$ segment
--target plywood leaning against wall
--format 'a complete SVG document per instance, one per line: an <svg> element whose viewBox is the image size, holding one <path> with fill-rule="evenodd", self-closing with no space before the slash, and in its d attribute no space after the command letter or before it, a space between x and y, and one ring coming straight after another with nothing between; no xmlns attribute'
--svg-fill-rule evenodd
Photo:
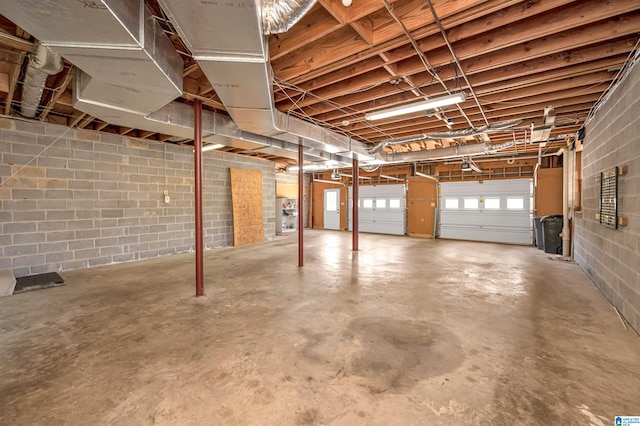
<svg viewBox="0 0 640 426"><path fill-rule="evenodd" d="M262 172L255 170L251 170L230 168L231 186L233 217L234 239L234 246L240 246L264 241L263 211L262 202Z"/></svg>
<svg viewBox="0 0 640 426"><path fill-rule="evenodd" d="M434 231L434 216L436 211L437 199L437 185L435 181L427 178L417 177L413 177L408 180L407 199L407 235L414 237L432 238Z"/></svg>
<svg viewBox="0 0 640 426"><path fill-rule="evenodd" d="M547 168L538 170L537 185L535 191L535 197L536 209L535 216L561 215L563 206L562 203L563 173L563 168Z"/></svg>

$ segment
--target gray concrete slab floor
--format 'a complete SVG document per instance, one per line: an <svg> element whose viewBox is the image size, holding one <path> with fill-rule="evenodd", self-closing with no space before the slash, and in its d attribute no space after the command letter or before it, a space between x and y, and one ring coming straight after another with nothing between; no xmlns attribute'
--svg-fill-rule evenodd
<svg viewBox="0 0 640 426"><path fill-rule="evenodd" d="M350 232L305 231L305 267L297 268L296 236L290 235L268 243L232 249L212 249L205 253L205 297L195 298L193 253L63 273L67 286L0 299L0 424L5 425L145 425L273 425L441 425L458 424L533 425L612 424L615 415L640 415L640 338L631 330L625 330L610 304L575 264L554 260L535 248L503 245L362 234L359 253L352 253Z"/></svg>

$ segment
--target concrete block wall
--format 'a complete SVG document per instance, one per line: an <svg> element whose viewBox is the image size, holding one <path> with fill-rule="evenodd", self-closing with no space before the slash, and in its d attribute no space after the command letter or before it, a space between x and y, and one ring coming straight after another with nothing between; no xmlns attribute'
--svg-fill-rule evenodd
<svg viewBox="0 0 640 426"><path fill-rule="evenodd" d="M193 149L166 143L1 117L0 122L0 247L0 268L11 268L17 277L38 273L68 270L141 259L194 250ZM267 240L275 237L275 171L274 162L213 151L204 153L203 207L204 213L204 243L207 248L233 245L233 224L229 167L261 170L263 179L263 207L264 235ZM165 204L163 192L169 190L170 203Z"/></svg>
<svg viewBox="0 0 640 426"><path fill-rule="evenodd" d="M574 253L575 260L636 330L640 333L640 66L636 65L627 79L620 85L587 126L584 143L582 177L582 218L575 218ZM595 180L599 173L616 166L628 166L628 174L619 178L618 209L621 216L627 217L628 225L615 230L601 225L595 217L599 208L599 183Z"/></svg>

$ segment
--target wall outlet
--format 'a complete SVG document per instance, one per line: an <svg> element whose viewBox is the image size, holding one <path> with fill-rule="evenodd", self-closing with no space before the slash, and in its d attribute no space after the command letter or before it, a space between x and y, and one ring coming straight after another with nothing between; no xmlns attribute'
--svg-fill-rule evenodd
<svg viewBox="0 0 640 426"><path fill-rule="evenodd" d="M170 199L168 190L164 190L163 192L164 198L164 202L165 204L169 204L170 203Z"/></svg>

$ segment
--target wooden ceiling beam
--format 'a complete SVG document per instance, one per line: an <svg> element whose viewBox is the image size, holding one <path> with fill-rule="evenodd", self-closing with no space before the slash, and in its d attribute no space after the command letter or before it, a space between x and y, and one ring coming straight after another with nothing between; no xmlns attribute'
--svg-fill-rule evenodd
<svg viewBox="0 0 640 426"><path fill-rule="evenodd" d="M35 53L35 46L33 42L24 39L20 37L13 36L13 35L2 32L0 32L0 45L28 53Z"/></svg>
<svg viewBox="0 0 640 426"><path fill-rule="evenodd" d="M401 130L408 130L418 133L425 133L424 128L441 128L441 123L425 116L417 118L413 118L409 120L399 120L392 122L379 125L374 128L367 127L367 123L361 122L355 123L345 128L346 131L355 132L365 138L384 136L383 132L391 134ZM507 105L485 112L489 121L502 121L508 117L533 113L541 114L545 107L549 105L548 102L542 103L529 104L515 107ZM569 99L561 107L557 107L558 114L563 114L575 110L580 110L589 109L599 98L598 92ZM462 116L457 112L447 115L456 122L463 120Z"/></svg>
<svg viewBox="0 0 640 426"><path fill-rule="evenodd" d="M576 77L560 81L533 85L526 88L514 90L508 90L496 94L480 96L480 102L485 109L491 104L499 102L512 101L523 98L529 98L550 93L563 93L566 97L570 97L588 93L601 92L605 89L597 86L609 82L612 78L612 74L607 72L600 72ZM381 99L377 99L375 102L371 101L352 107L359 111L359 114L378 109L394 106L406 101L407 95L404 93ZM349 119L353 120L353 116L349 116L340 111L334 111L327 113L318 115L313 118L331 124L336 125L344 119ZM465 102L460 104L466 111L470 108L475 107L475 103L469 99ZM572 92L573 88L579 88L588 92ZM582 87L587 85L587 90Z"/></svg>
<svg viewBox="0 0 640 426"><path fill-rule="evenodd" d="M491 22L493 28L505 25L510 25L533 14L542 13L551 9L567 3L572 0L555 0L551 2L529 4L525 7L519 4L501 8L485 17L484 14L479 18L454 27L455 33L454 40L473 37L481 34L487 30L487 21ZM416 62L420 62L420 68L424 70L422 63L415 56L415 51L405 38L395 46L396 50L390 48L375 54L384 54L384 62L395 62L409 58L414 58ZM433 23L429 25L430 30L421 29L419 33L414 35L417 39L427 37L425 40L417 40L421 50L425 52L444 47L444 41ZM336 79L344 79L332 72L326 79L316 78L313 85L304 84L303 89L312 91L329 84L334 85ZM364 72L369 71L376 67L359 67ZM350 73L343 78L355 78L355 73ZM480 8L479 15L483 12L494 11ZM429 37L425 36L428 32Z"/></svg>
<svg viewBox="0 0 640 426"><path fill-rule="evenodd" d="M65 106L72 107L73 105L73 94L69 87L68 89L63 91L57 101L57 104Z"/></svg>
<svg viewBox="0 0 640 426"><path fill-rule="evenodd" d="M183 73L183 78L189 76L200 68L198 63L196 62L193 63L184 68Z"/></svg>
<svg viewBox="0 0 640 426"><path fill-rule="evenodd" d="M513 63L520 57L534 57L610 39L635 32L640 25L635 12L613 19L598 21L607 16L612 16L630 8L629 3L621 0L610 5L603 13L594 2L589 5L582 3L564 9L564 13L558 18L549 13L542 13L533 18L540 21L540 26L532 26L529 21L524 21L484 33L481 32L486 24L482 22L468 27L465 32L459 33L457 37L467 37L462 42L453 46L457 54L462 59L490 53L497 49L520 44L524 51L519 56L517 50L513 52ZM412 46L405 46L399 49L384 52L393 61L410 58L408 64L399 65L398 71L400 75L411 74L424 71L424 66L415 56ZM429 51L428 59L433 63L449 63L451 59L449 50L444 48L442 38L438 34L418 41L422 51ZM592 22L596 22L591 26L585 26L571 32L557 33L554 27L544 24L549 19L553 19L559 28L570 28ZM548 48L549 40L558 45L557 49ZM538 37L553 31L555 35L545 38ZM516 8L513 13L509 15L510 19L515 19ZM577 18L570 13L584 13ZM465 72L480 71L472 67ZM542 32L540 28L554 28ZM330 78L342 78L334 74ZM312 76L307 71L306 76ZM547 10L540 9L541 13ZM533 46L526 44L532 42ZM480 38L474 36L479 34Z"/></svg>
<svg viewBox="0 0 640 426"><path fill-rule="evenodd" d="M132 132L136 128L126 127L120 127L118 131L119 134L124 136Z"/></svg>
<svg viewBox="0 0 640 426"><path fill-rule="evenodd" d="M358 114L354 116L339 110L331 109L327 110L324 105L317 109L313 106L304 109L305 114L312 116L316 119L325 122L337 122L346 119L353 119L367 112L395 106L415 100L415 96L409 95L407 91L403 91L389 96L382 97L348 106L353 110L357 110ZM574 77L542 84L531 84L527 88L519 90L506 89L497 95L503 95L507 98L511 99L518 94L521 96L530 96L537 93L543 93L586 84L595 84L612 80L612 74L607 72L600 72L581 76ZM481 104L490 103L488 96L482 94L481 86L478 86L479 95ZM438 95L444 93L438 88L431 92L427 91L425 87L421 88L429 95ZM469 100L464 105L476 105ZM588 83L581 83L584 81Z"/></svg>
<svg viewBox="0 0 640 426"><path fill-rule="evenodd" d="M269 51L271 60L274 61L298 49L307 44L314 42L340 28L342 24L324 8L320 6L316 6L308 13L292 28L287 33L273 35L269 37ZM340 2L334 2L337 4L344 8Z"/></svg>
<svg viewBox="0 0 640 426"><path fill-rule="evenodd" d="M183 93L184 98L188 99L189 100L199 99L201 100L203 104L222 111L226 111L224 105L220 102L216 100L185 92L186 93Z"/></svg>
<svg viewBox="0 0 640 426"><path fill-rule="evenodd" d="M54 88L51 96L45 107L39 117L40 121L44 121L60 98L64 93L67 87L68 87L74 76L75 67L71 65L64 74L62 78L60 83Z"/></svg>
<svg viewBox="0 0 640 426"><path fill-rule="evenodd" d="M0 92L8 93L9 89L9 74L7 73L0 73Z"/></svg>
<svg viewBox="0 0 640 426"><path fill-rule="evenodd" d="M9 77L9 89L5 101L4 114L7 115L10 113L13 100L21 69L27 52L23 52L18 55L16 63L12 67Z"/></svg>
<svg viewBox="0 0 640 426"><path fill-rule="evenodd" d="M538 103L530 106L513 108L487 113L488 118L497 121L515 120L520 119L524 120L522 124L515 127L520 128L527 127L530 122L543 114L544 108L549 104ZM442 131L442 125L434 121L426 122L420 124L403 126L391 128L383 128L388 133L393 134L393 138ZM581 118L572 116L576 114L582 115L592 107L593 102L588 102L572 105L567 105L556 108L558 117ZM375 133L362 133L361 135L372 141L379 141L389 139L389 137L383 133L379 132ZM455 121L459 123L464 122L459 116Z"/></svg>
<svg viewBox="0 0 640 426"><path fill-rule="evenodd" d="M343 25L347 22L346 15L346 9L340 2L333 0L319 0L318 2L324 9L328 13L333 17L335 21L341 25Z"/></svg>
<svg viewBox="0 0 640 426"><path fill-rule="evenodd" d="M374 33L373 22L364 18L357 21L352 22L350 25L353 30L369 45L374 45Z"/></svg>
<svg viewBox="0 0 640 426"><path fill-rule="evenodd" d="M637 9L637 5L627 0L612 0L607 2L575 2L570 5L559 10L552 10L512 25L505 26L491 31L485 32L471 39L467 38L453 44L457 56L461 59L477 56L479 50L484 54L518 45L528 41L539 40L547 36L563 33L571 39L575 47L591 44L596 41L591 35L592 24L600 27L605 24L609 30L609 39L619 36L618 27L625 27L623 22L618 23L616 18L610 21L609 19L629 12L633 15L640 15L640 12L632 13ZM553 51L553 46L548 46L546 53ZM629 16L631 20L637 23L637 19ZM529 56L516 55L518 59ZM636 31L639 27L635 25Z"/></svg>
<svg viewBox="0 0 640 426"><path fill-rule="evenodd" d="M362 51L354 51L351 55L340 59L335 57L332 63L324 65L317 65L311 70L309 66L303 72L296 74L295 72L284 74L274 67L277 76L294 84L298 84L330 74L338 74L333 76L334 81L343 78L347 78L355 74L348 67L387 51L404 46L409 42L404 34L395 38ZM500 10L521 0L490 0L469 9L460 8L459 12L449 17L441 17L442 22L445 27L455 26L463 23ZM435 24L430 24L413 32L413 36L418 39L431 35L437 34L439 30ZM332 43L340 43L338 39ZM451 2L457 4L459 2Z"/></svg>
<svg viewBox="0 0 640 426"><path fill-rule="evenodd" d="M509 44L509 48L504 50L489 49L485 51L478 45L454 46L456 53L463 63L463 68L466 73L470 74L494 68L493 62L497 57L501 57L503 65L515 64L525 59L530 60L618 38L626 35L635 34L640 26L640 11L615 18L604 20L585 26L550 35L542 38L521 40L520 44ZM420 72L423 68L422 64L416 60L399 63L399 71L402 75ZM428 58L434 63L439 64L448 63L450 59L450 54L447 49L442 48L432 53ZM514 26L513 30L518 31L525 28ZM511 58L504 58L506 51Z"/></svg>
<svg viewBox="0 0 640 426"><path fill-rule="evenodd" d="M139 137L144 139L148 138L153 135L157 133L156 132L150 131L142 131L139 133Z"/></svg>
<svg viewBox="0 0 640 426"><path fill-rule="evenodd" d="M506 57L494 53L482 58L482 64L478 61L472 61L472 65L476 65L482 72L476 75L469 73L473 85L485 84L480 79L486 80L488 82L497 81L511 75L521 75L541 70L553 69L562 65L582 62L595 59L599 56L605 56L609 54L625 54L632 49L636 39L630 36L609 42L575 50L563 51L552 55L534 59L530 61L520 62L513 64L502 64L509 61L508 52ZM422 80L417 80L415 84L422 85L428 83L428 76L423 76ZM440 71L445 78L453 75L451 70L444 70ZM469 68L466 61L462 61L463 68ZM343 103L346 101L333 98L335 102ZM498 65L498 71L493 69Z"/></svg>
<svg viewBox="0 0 640 426"><path fill-rule="evenodd" d="M541 110L536 113L528 115L515 115L509 116L515 119L522 119L524 123L519 126L502 132L487 133L493 139L499 138L512 139L515 132L516 138L524 138L525 133L530 136L530 132L527 125L534 124L534 126L539 126L544 124L543 120L540 116ZM580 127L588 115L589 109L569 111L563 118L567 126L561 126L562 131L566 132L568 126L575 126ZM443 131L441 126L430 127L426 126L420 129L403 129L395 133L392 139L399 138L408 138L426 133L434 133ZM373 144L390 139L387 135L376 135L367 139ZM458 130L464 129L464 127L457 127ZM443 139L443 144L448 139ZM450 139L455 141L457 139Z"/></svg>
<svg viewBox="0 0 640 426"><path fill-rule="evenodd" d="M111 124L107 122L103 122L103 123L98 124L95 129L97 131L102 131Z"/></svg>
<svg viewBox="0 0 640 426"><path fill-rule="evenodd" d="M83 118L77 122L77 127L83 129L89 125L95 118L93 116L86 114L84 114L81 116L85 118Z"/></svg>
<svg viewBox="0 0 640 426"><path fill-rule="evenodd" d="M462 67L468 75L480 72L487 72L500 67L506 67L500 75L526 72L530 64L535 67L554 66L565 61L574 62L585 60L602 54L603 50L612 54L629 52L635 43L635 38L631 36L610 40L616 36L634 33L633 28L640 28L640 14L635 14L627 19L623 19L618 29L614 29L617 20L610 20L595 24L586 29L579 30L584 37L590 37L586 46L580 46L576 40L573 32L556 34L552 36L526 43L501 51L492 52L475 58L471 58L462 61ZM310 96L305 99L304 103L308 105L315 103L319 99L332 99L336 94L349 89L353 86L354 91L366 86L379 83L385 80L382 71L376 70L364 79L360 76L361 87L355 78L346 83L329 87L323 90L314 92L317 97ZM420 61L412 58L408 61L398 63L398 74L403 75L424 74L424 67ZM448 50L441 48L437 57L432 59L433 66L442 66L449 62L450 58ZM453 75L453 69L444 68L440 71L443 78ZM517 56L531 58L525 62L518 62ZM285 110L290 106L286 101L278 107ZM593 45L588 43L598 41L607 46ZM423 82L431 77L423 75ZM483 52L476 49L477 53L482 54ZM518 56L514 51L522 53ZM419 80L416 84L421 85ZM549 55L550 50L553 54Z"/></svg>
<svg viewBox="0 0 640 426"><path fill-rule="evenodd" d="M552 81L597 71L602 71L623 63L626 58L626 52L619 55L573 65L571 60L541 60L529 61L520 68L527 69L520 73L507 72L500 67L500 62L496 61L498 69L469 76L472 85L478 94L484 94L494 91L499 91L527 86L547 81ZM333 105L314 105L312 114L310 107L304 110L307 114L314 115L333 110L336 103L345 107L401 92L410 89L407 85L400 85L395 89L391 86L384 83L369 90L361 92L355 95L346 95L341 97L331 98ZM423 88L434 83L430 77L423 73L414 75L413 85ZM456 77L452 69L443 69L440 75L445 81ZM576 59L593 59L603 54L600 49L593 49L592 56L577 55ZM427 94L434 94L443 93L438 84L435 91L425 89ZM320 96L328 97L328 90L320 93ZM310 101L305 100L300 103L309 105ZM522 75L516 78L511 78L512 75ZM310 96L314 100L318 99Z"/></svg>

